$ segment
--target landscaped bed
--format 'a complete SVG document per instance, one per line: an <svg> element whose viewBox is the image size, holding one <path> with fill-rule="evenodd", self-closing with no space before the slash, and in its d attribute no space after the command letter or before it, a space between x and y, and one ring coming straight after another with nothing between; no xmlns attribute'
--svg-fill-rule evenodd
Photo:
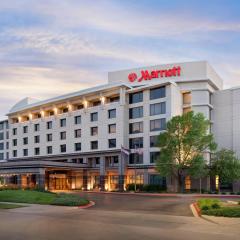
<svg viewBox="0 0 240 240"><path fill-rule="evenodd" d="M5 203L0 203L0 209L12 209L16 208L25 207L24 205L13 204Z"/></svg>
<svg viewBox="0 0 240 240"><path fill-rule="evenodd" d="M65 206L81 206L86 205L90 202L89 201L85 199L78 196L79 195L61 193L59 194L48 192L44 192L32 190L3 190L1 191L0 192L0 202L12 202L19 203L40 204L56 205Z"/></svg>
<svg viewBox="0 0 240 240"><path fill-rule="evenodd" d="M199 199L197 203L201 211L201 214L206 215L218 216L229 217L240 217L240 204L235 204L231 202L224 202L217 199Z"/></svg>

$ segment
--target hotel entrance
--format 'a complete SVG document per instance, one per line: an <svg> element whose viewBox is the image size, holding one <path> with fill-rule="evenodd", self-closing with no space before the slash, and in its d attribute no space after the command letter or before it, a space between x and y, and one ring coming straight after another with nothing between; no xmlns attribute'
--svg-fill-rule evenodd
<svg viewBox="0 0 240 240"><path fill-rule="evenodd" d="M49 172L48 175L48 189L51 190L66 190L70 189L70 182L67 176L67 173L62 172L55 172L53 173Z"/></svg>

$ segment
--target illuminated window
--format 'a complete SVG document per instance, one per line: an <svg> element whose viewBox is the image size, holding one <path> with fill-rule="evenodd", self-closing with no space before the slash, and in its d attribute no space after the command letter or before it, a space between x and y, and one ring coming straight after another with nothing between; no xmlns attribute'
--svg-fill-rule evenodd
<svg viewBox="0 0 240 240"><path fill-rule="evenodd" d="M191 104L192 96L191 97L191 92L185 92L187 93L183 93L183 104Z"/></svg>
<svg viewBox="0 0 240 240"><path fill-rule="evenodd" d="M191 188L191 181L190 176L186 176L185 181L185 190L190 190Z"/></svg>

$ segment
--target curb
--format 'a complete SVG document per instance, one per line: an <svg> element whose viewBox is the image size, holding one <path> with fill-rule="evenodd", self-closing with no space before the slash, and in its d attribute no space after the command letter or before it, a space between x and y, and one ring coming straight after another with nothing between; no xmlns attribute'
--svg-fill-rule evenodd
<svg viewBox="0 0 240 240"><path fill-rule="evenodd" d="M198 203L194 203L190 205L190 209L191 209L194 216L195 217L201 217L202 215L201 216L201 211L197 204Z"/></svg>
<svg viewBox="0 0 240 240"><path fill-rule="evenodd" d="M78 206L78 209L86 209L91 207L95 205L95 202L91 201L86 205L80 206Z"/></svg>

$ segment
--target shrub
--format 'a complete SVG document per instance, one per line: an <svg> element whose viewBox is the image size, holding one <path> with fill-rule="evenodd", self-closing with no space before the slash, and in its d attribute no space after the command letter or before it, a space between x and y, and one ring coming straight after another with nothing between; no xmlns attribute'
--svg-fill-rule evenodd
<svg viewBox="0 0 240 240"><path fill-rule="evenodd" d="M53 200L51 204L53 205L68 206L80 206L88 204L89 202L88 200L81 198L77 195L69 194L58 194L56 198Z"/></svg>
<svg viewBox="0 0 240 240"><path fill-rule="evenodd" d="M240 217L240 207L223 207L219 209L212 209L206 210L202 210L202 213L206 215L222 216L225 217Z"/></svg>
<svg viewBox="0 0 240 240"><path fill-rule="evenodd" d="M216 203L213 203L211 206L212 209L219 209L221 207L220 204Z"/></svg>
<svg viewBox="0 0 240 240"><path fill-rule="evenodd" d="M202 199L198 200L198 204L201 210L206 210L214 208L218 208L218 206L221 207L220 202L218 199L209 199L205 198L207 199Z"/></svg>
<svg viewBox="0 0 240 240"><path fill-rule="evenodd" d="M209 210L209 206L207 205L203 205L202 207L201 205L201 210L204 211Z"/></svg>

